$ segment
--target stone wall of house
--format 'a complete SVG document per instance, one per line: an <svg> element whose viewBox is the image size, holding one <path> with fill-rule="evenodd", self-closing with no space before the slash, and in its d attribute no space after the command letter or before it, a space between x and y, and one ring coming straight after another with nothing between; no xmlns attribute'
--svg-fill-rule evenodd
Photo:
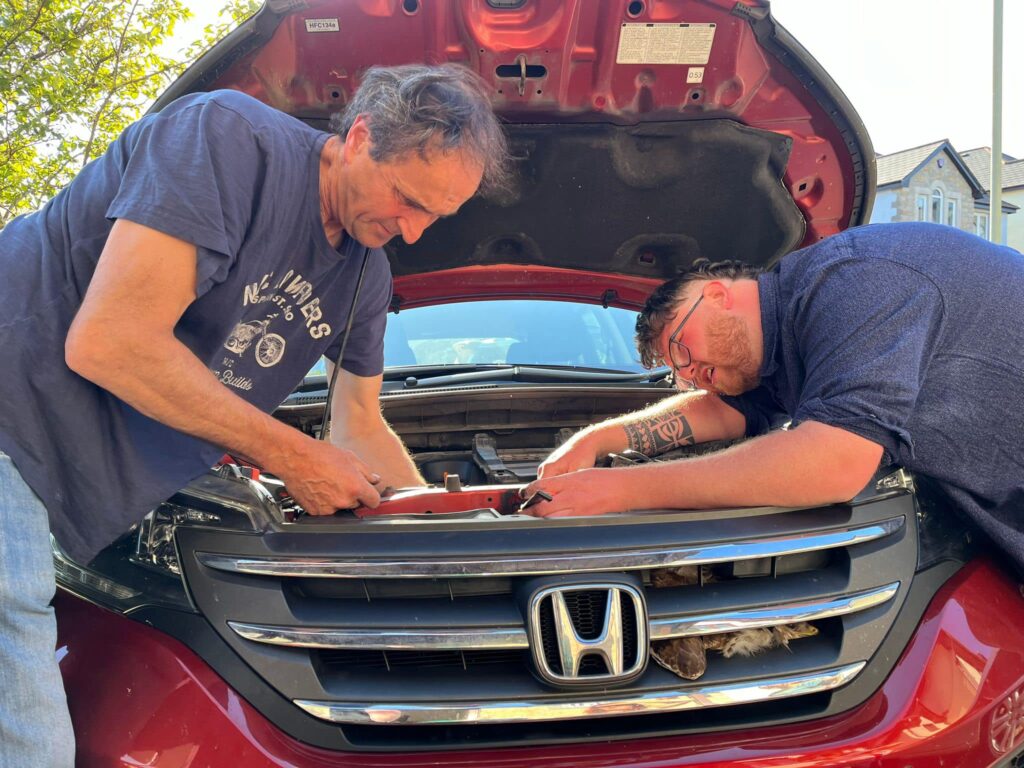
<svg viewBox="0 0 1024 768"><path fill-rule="evenodd" d="M958 227L970 232L974 232L974 202L970 185L960 172L949 154L944 152L931 160L913 176L909 180L908 186L899 188L892 221L917 221L916 203L918 195L926 195L930 207L933 190L937 188L942 191L944 203L951 198L958 200L957 211ZM945 223L945 212L941 223ZM943 166L939 167L940 158Z"/></svg>

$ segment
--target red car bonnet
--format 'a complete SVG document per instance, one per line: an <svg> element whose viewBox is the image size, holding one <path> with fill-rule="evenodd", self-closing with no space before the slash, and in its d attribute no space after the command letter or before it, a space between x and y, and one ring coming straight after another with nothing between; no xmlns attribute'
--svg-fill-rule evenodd
<svg viewBox="0 0 1024 768"><path fill-rule="evenodd" d="M430 3L419 0L329 0L301 3L274 0L205 56L158 101L154 110L186 92L235 87L325 130L330 115L345 106L367 67L422 62L457 62L478 71L490 89L494 108L504 118L517 162L516 187L500 200L471 200L455 218L434 224L414 247L395 240L388 247L396 280L396 308L486 297L570 298L636 308L651 289L699 256L742 259L768 265L788 251L867 220L874 183L874 152L859 117L828 75L771 16L766 2L725 0L677 0L673 2L582 0L463 0Z"/></svg>

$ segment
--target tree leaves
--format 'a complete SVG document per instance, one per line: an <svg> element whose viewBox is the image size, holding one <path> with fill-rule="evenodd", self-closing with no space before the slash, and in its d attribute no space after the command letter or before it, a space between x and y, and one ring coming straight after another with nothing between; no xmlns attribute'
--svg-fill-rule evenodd
<svg viewBox="0 0 1024 768"><path fill-rule="evenodd" d="M172 35L176 25L192 15L180 0L0 0L0 228L18 214L34 210L68 183L85 164L102 153L123 128L135 120L164 88L217 40L259 8L259 0L230 0L220 13L220 22L206 26L202 36L179 54L168 56L158 50Z"/></svg>

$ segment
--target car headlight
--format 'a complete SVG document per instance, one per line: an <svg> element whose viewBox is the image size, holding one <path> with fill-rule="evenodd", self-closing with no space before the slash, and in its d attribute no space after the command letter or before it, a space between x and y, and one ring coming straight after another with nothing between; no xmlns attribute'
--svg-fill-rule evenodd
<svg viewBox="0 0 1024 768"><path fill-rule="evenodd" d="M86 565L73 561L51 537L58 583L64 588L86 599L123 613L128 613L143 606L157 606L196 612L181 576L180 556L175 541L175 531L183 525L256 532L262 529L271 516L282 516L286 507L283 486L272 478L257 482L233 465L215 469L195 481L158 506Z"/></svg>

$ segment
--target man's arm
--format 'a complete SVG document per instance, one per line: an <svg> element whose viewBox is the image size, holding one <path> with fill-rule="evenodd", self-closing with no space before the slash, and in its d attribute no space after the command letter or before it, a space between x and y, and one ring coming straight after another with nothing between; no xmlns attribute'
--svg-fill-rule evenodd
<svg viewBox="0 0 1024 768"><path fill-rule="evenodd" d="M742 437L745 431L745 419L739 412L714 395L703 392L691 392L669 397L642 410L602 422L579 432L548 457L539 469L539 477L548 478L574 471L593 467L598 459L608 453L632 449L651 456L679 447L701 442Z"/></svg>
<svg viewBox="0 0 1024 768"><path fill-rule="evenodd" d="M378 400L383 376L365 377L356 376L343 368L340 372L331 410L332 415L330 441L339 447L352 450L370 466L376 468L383 478L381 487L403 488L426 485L404 445L383 418ZM328 362L328 380L335 366Z"/></svg>
<svg viewBox="0 0 1024 768"><path fill-rule="evenodd" d="M763 505L798 506L832 503L851 499L866 485L877 468L883 452L883 447L851 432L817 422L807 422L792 430L773 432L709 455L675 461L612 469L590 469L536 481L527 488L528 494L541 489L552 495L554 500L534 505L529 513L544 517L591 515L632 510L666 508L689 509Z"/></svg>
<svg viewBox="0 0 1024 768"><path fill-rule="evenodd" d="M195 355L174 336L174 329L183 312L196 297L196 248L191 244L126 220L118 220L113 226L83 302L70 329L65 346L66 363L73 371L108 391L151 418L249 458L284 481L292 495L310 514L330 514L339 508L379 504L379 494L372 484L378 477L353 453L315 440L265 414L224 387Z"/></svg>

